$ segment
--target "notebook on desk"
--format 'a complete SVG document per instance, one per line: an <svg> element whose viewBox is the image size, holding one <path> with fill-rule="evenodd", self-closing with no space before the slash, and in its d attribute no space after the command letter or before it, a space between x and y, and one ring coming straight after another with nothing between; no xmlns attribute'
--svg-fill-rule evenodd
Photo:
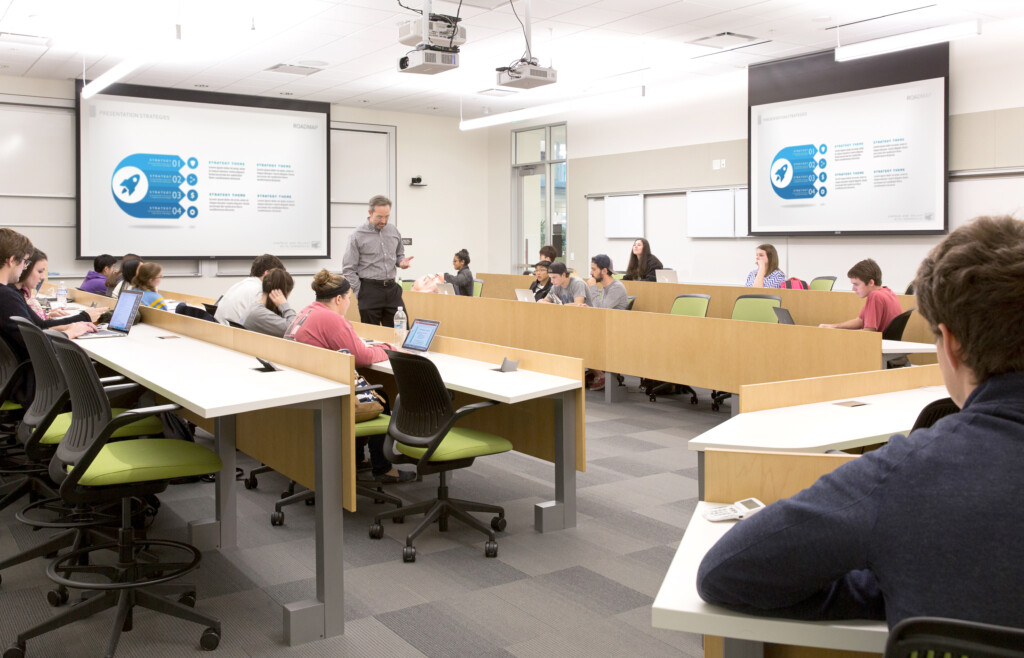
<svg viewBox="0 0 1024 658"><path fill-rule="evenodd" d="M678 278L676 270L661 269L655 270L657 282L673 283L678 283Z"/></svg>
<svg viewBox="0 0 1024 658"><path fill-rule="evenodd" d="M427 352L439 326L439 321L418 319L414 320L402 345L402 349L417 353L422 353Z"/></svg>
<svg viewBox="0 0 1024 658"><path fill-rule="evenodd" d="M529 289L515 289L515 293L517 297L518 301L531 302L535 302L536 300L534 292Z"/></svg>
<svg viewBox="0 0 1024 658"><path fill-rule="evenodd" d="M133 326L142 297L142 291L133 290L129 291L122 291L118 298L109 323L97 332L82 335L78 339L88 339L127 336Z"/></svg>
<svg viewBox="0 0 1024 658"><path fill-rule="evenodd" d="M773 311L774 311L778 319L778 323L788 325L794 325L795 323L788 309L780 307L773 307Z"/></svg>

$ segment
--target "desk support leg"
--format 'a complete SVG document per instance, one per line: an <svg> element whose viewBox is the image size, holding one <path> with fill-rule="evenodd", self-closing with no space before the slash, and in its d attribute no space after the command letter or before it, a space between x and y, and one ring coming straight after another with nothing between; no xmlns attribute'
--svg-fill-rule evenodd
<svg viewBox="0 0 1024 658"><path fill-rule="evenodd" d="M743 640L731 638L723 638L723 658L763 658L764 654L764 643L750 640Z"/></svg>
<svg viewBox="0 0 1024 658"><path fill-rule="evenodd" d="M544 532L576 527L576 443L575 392L571 391L553 396L555 400L555 500L537 504L535 508L535 529L540 532Z"/></svg>
<svg viewBox="0 0 1024 658"><path fill-rule="evenodd" d="M317 598L288 604L284 608L284 623L285 639L289 646L338 635L344 633L343 548L343 490L341 406L338 398L323 400L314 412L315 454L316 527L315 534L316 556L316 580Z"/></svg>
<svg viewBox="0 0 1024 658"><path fill-rule="evenodd" d="M627 390L625 386L619 386L616 373L609 372L605 372L605 383L604 394L605 402L609 404L620 402L626 399Z"/></svg>
<svg viewBox="0 0 1024 658"><path fill-rule="evenodd" d="M189 522L189 542L201 550L234 548L237 544L237 527L235 470L236 458L235 416L231 415L215 419L215 449L222 462L222 468L216 478L215 490L216 518Z"/></svg>
<svg viewBox="0 0 1024 658"><path fill-rule="evenodd" d="M705 501L705 450L698 450L698 501Z"/></svg>

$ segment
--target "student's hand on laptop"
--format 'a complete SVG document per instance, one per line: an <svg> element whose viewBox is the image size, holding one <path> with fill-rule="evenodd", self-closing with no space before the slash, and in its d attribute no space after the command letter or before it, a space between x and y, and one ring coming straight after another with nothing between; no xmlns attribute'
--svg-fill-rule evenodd
<svg viewBox="0 0 1024 658"><path fill-rule="evenodd" d="M76 322L66 326L65 333L69 338L73 339L88 333L92 333L97 331L97 326L90 322Z"/></svg>
<svg viewBox="0 0 1024 658"><path fill-rule="evenodd" d="M83 310L89 315L91 322L96 322L102 315L102 314L108 310L108 307L90 307Z"/></svg>

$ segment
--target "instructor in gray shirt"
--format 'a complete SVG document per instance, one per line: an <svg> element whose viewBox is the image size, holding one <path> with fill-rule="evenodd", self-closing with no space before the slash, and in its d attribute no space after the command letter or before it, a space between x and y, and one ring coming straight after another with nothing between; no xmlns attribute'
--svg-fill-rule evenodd
<svg viewBox="0 0 1024 658"><path fill-rule="evenodd" d="M392 202L381 194L370 199L368 222L356 228L350 236L343 258L343 274L351 285L357 296L361 322L370 324L393 327L394 316L399 306L403 306L401 286L396 282L396 268L408 269L413 257L405 257L401 234L389 222Z"/></svg>

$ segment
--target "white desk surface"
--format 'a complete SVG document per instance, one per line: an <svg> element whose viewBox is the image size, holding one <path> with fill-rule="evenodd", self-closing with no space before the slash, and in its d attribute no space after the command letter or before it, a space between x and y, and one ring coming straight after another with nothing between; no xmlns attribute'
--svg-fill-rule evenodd
<svg viewBox="0 0 1024 658"><path fill-rule="evenodd" d="M702 517L703 510L717 505L701 501L694 513L653 605L652 622L653 627L747 640L832 649L838 649L879 653L883 652L888 634L887 624L879 621L855 620L837 622L812 622L756 617L730 611L704 602L696 592L696 576L699 565L705 554L735 522L712 523Z"/></svg>
<svg viewBox="0 0 1024 658"><path fill-rule="evenodd" d="M512 404L581 388L582 381L525 370L504 373L496 371L501 363L492 363L428 351L425 356L435 364L448 389L508 404ZM390 361L381 361L370 366L373 370L393 374Z"/></svg>
<svg viewBox="0 0 1024 658"><path fill-rule="evenodd" d="M864 438L886 436L910 430L923 407L935 400L949 396L944 386L930 386L896 392L847 398L866 403L855 407L838 405L839 400L738 414L688 442L689 449L701 451L708 449L747 450L778 452L824 452L831 449L839 450L863 445Z"/></svg>
<svg viewBox="0 0 1024 658"><path fill-rule="evenodd" d="M284 368L275 372L260 372L254 369L261 366L254 357L145 324L133 326L128 338L102 338L76 341L93 359L122 373L146 387L204 418L210 418L346 395L350 392L347 385L296 370Z"/></svg>
<svg viewBox="0 0 1024 658"><path fill-rule="evenodd" d="M907 341L888 340L882 339L882 354L932 354L936 353L936 345L933 343L923 343Z"/></svg>

